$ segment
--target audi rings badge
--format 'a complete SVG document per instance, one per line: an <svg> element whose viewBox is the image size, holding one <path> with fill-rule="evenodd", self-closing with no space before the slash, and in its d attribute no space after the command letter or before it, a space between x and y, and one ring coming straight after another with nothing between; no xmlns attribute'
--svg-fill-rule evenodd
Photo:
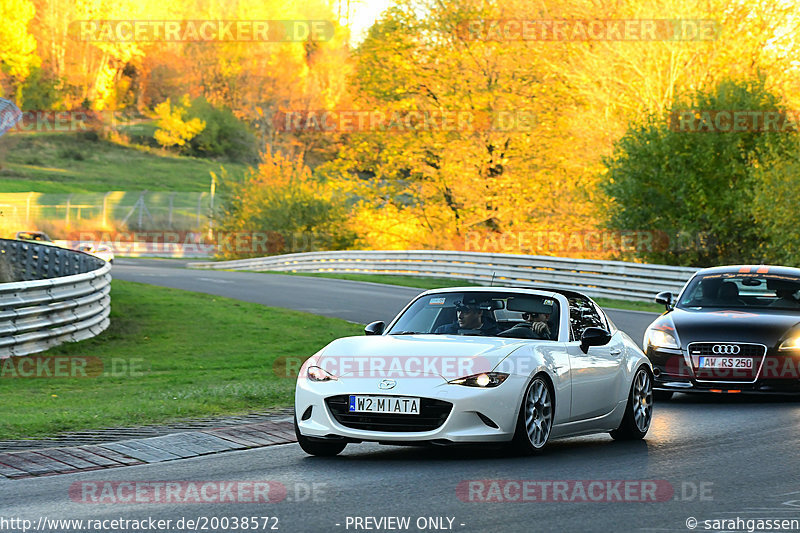
<svg viewBox="0 0 800 533"><path fill-rule="evenodd" d="M740 346L731 344L717 344L712 347L712 353L719 355L735 355L739 354L741 350Z"/></svg>

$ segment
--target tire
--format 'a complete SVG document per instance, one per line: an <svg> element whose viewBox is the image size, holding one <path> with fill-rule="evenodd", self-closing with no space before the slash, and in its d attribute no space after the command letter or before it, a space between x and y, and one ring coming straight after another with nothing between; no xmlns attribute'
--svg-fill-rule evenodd
<svg viewBox="0 0 800 533"><path fill-rule="evenodd" d="M515 432L512 443L517 450L528 455L540 453L547 444L552 428L554 411L553 406L553 394L548 382L542 375L537 375L527 387L521 404Z"/></svg>
<svg viewBox="0 0 800 533"><path fill-rule="evenodd" d="M347 442L323 439L317 439L310 437L305 437L300 433L296 417L295 415L294 424L295 433L298 443L303 451L310 455L326 457L336 456L345 449Z"/></svg>
<svg viewBox="0 0 800 533"><path fill-rule="evenodd" d="M643 439L649 429L652 418L653 407L652 376L646 367L642 366L635 373L623 419L618 429L611 431L610 435L616 440L638 440Z"/></svg>
<svg viewBox="0 0 800 533"><path fill-rule="evenodd" d="M670 400L673 396L674 392L672 391L658 390L653 390L653 396L654 400L659 401L666 401Z"/></svg>

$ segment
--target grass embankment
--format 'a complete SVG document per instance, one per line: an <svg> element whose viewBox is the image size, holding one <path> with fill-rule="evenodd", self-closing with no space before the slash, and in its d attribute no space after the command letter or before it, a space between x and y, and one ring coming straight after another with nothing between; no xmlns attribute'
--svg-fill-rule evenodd
<svg viewBox="0 0 800 533"><path fill-rule="evenodd" d="M413 287L427 289L441 288L457 286L479 286L476 284L455 279L373 274L348 274L326 273L285 272L269 271L264 273L309 276L370 282ZM600 306L607 308L662 313L664 309L663 305L647 302L629 301L606 298L593 298Z"/></svg>
<svg viewBox="0 0 800 533"><path fill-rule="evenodd" d="M187 417L232 414L292 405L295 380L272 369L276 359L285 356L300 362L335 338L363 334L363 327L345 321L238 301L216 296L113 280L111 326L98 337L78 343L60 346L34 357L59 356L99 358L102 362L102 372L112 374L93 377L93 360L86 366L88 377L14 378L7 368L0 376L0 404L5 405L0 422L0 438L47 435L64 431L165 422Z"/></svg>
<svg viewBox="0 0 800 533"><path fill-rule="evenodd" d="M220 163L202 159L172 155L163 151L135 145L127 146L100 139L94 140L85 134L67 133L37 133L33 134L9 134L0 139L0 192L80 193L114 191L175 191L198 192L209 190L211 180L210 171L220 174L221 165L232 175L244 173L246 166L236 163Z"/></svg>

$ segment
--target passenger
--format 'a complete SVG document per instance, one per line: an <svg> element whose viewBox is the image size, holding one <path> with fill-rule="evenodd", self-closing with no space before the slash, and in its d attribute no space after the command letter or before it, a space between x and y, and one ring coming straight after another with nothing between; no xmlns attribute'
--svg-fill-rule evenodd
<svg viewBox="0 0 800 533"><path fill-rule="evenodd" d="M731 305L743 306L747 304L743 300L739 298L739 291L737 286L735 283L728 281L724 281L720 286L718 292L719 303L726 306Z"/></svg>
<svg viewBox="0 0 800 533"><path fill-rule="evenodd" d="M779 288L775 290L775 292L778 299L769 305L771 307L794 308L800 308L800 302L795 297L797 290L789 288Z"/></svg>
<svg viewBox="0 0 800 533"><path fill-rule="evenodd" d="M457 320L456 322L438 327L435 331L436 334L478 334L488 336L493 336L497 334L499 330L496 322L485 315L485 311L481 309L480 304L473 298L469 299L465 297L464 301L459 301L455 302L457 314Z"/></svg>

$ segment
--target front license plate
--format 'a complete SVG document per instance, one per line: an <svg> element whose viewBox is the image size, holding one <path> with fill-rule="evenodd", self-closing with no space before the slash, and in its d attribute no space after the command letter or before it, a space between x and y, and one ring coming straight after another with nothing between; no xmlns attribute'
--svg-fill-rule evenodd
<svg viewBox="0 0 800 533"><path fill-rule="evenodd" d="M409 398L401 397L349 395L349 412L356 412L382 413L395 414L403 414L416 415L420 414L419 406L420 402L420 398Z"/></svg>
<svg viewBox="0 0 800 533"><path fill-rule="evenodd" d="M699 358L699 368L730 369L753 369L753 358L733 357L711 357L703 356Z"/></svg>

